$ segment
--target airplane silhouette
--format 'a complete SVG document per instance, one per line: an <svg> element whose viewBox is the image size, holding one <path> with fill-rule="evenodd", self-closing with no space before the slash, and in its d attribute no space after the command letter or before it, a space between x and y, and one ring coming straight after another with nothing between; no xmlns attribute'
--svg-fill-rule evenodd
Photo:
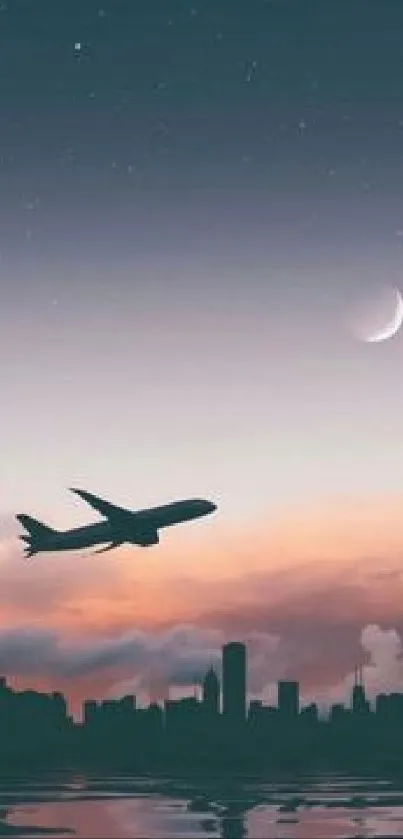
<svg viewBox="0 0 403 839"><path fill-rule="evenodd" d="M159 529L206 515L216 510L216 505L210 501L199 499L190 499L174 502L161 506L135 511L122 508L84 490L72 488L70 489L106 518L101 522L87 525L65 531L58 531L25 514L17 514L16 518L23 526L28 533L18 537L26 543L25 556L29 558L40 552L53 552L83 549L94 545L108 543L107 546L93 552L102 553L127 543L144 547L159 544Z"/></svg>

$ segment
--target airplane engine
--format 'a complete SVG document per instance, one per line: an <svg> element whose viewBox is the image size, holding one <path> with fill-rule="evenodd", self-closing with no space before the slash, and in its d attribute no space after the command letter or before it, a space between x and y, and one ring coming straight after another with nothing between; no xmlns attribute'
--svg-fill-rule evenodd
<svg viewBox="0 0 403 839"><path fill-rule="evenodd" d="M132 539L132 543L143 547L155 545L159 543L159 536L157 531L145 533L147 532L135 534L137 535Z"/></svg>

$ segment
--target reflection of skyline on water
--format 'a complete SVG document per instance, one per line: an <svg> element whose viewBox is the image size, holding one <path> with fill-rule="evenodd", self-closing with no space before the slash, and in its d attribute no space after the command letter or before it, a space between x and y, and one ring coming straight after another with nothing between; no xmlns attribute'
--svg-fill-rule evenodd
<svg viewBox="0 0 403 839"><path fill-rule="evenodd" d="M24 824L20 826L9 822L9 817L13 815L14 807L0 808L0 836L18 837L16 839L25 839L25 837L64 836L74 835L75 831L70 828L60 828L54 825L50 827L45 825ZM29 808L25 808L25 812L29 812Z"/></svg>
<svg viewBox="0 0 403 839"><path fill-rule="evenodd" d="M197 839L275 839L356 839L360 837L403 837L403 784L385 780L351 779L335 777L266 783L207 781L194 781L168 778L157 782L146 778L74 778L0 780L0 836L26 837L31 836L74 836L78 839L102 839L107 836L113 839L156 839L187 837Z"/></svg>

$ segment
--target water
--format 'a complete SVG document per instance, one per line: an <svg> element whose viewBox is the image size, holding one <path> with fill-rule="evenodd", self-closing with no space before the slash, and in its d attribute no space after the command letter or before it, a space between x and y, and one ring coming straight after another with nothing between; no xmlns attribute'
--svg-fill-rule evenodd
<svg viewBox="0 0 403 839"><path fill-rule="evenodd" d="M332 776L291 783L213 782L199 783L174 779L151 780L127 777L107 778L72 777L33 780L0 780L0 836L25 837L59 837L129 839L205 839L219 837L226 839L347 839L362 837L403 837L403 786L384 780L355 779Z"/></svg>

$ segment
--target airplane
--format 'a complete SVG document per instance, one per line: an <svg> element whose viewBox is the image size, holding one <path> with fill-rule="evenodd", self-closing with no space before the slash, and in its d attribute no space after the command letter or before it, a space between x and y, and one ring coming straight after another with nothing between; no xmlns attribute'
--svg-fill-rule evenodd
<svg viewBox="0 0 403 839"><path fill-rule="evenodd" d="M25 542L25 557L29 558L41 552L54 552L83 549L108 542L106 546L92 553L101 553L111 550L125 543L145 547L159 544L158 529L194 519L214 512L218 507L212 502L201 499L189 499L174 502L161 506L135 511L119 507L87 491L75 488L69 489L77 495L103 516L103 521L64 531L58 531L26 514L17 514L16 518L28 533L18 537Z"/></svg>

